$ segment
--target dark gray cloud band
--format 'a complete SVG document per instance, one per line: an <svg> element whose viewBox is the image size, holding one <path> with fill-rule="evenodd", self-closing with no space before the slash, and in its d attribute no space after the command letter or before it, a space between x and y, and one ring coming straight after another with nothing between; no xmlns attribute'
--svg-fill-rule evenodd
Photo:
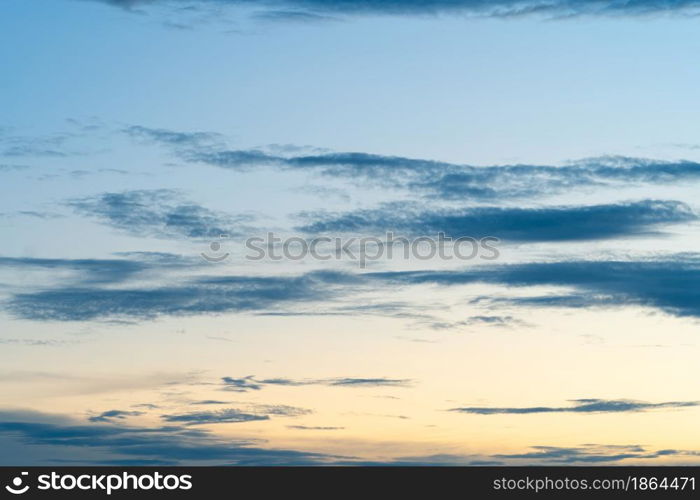
<svg viewBox="0 0 700 500"><path fill-rule="evenodd" d="M278 315L291 307L296 313L303 304L330 305L334 299L341 298L360 289L389 289L393 286L451 286L484 283L513 287L553 286L565 289L543 295L483 300L495 302L499 300L513 306L562 307L600 307L643 306L659 309L673 315L700 317L700 290L695 286L700 280L700 254L678 254L661 258L641 260L592 260L525 263L521 264L478 266L456 270L379 272L358 274L324 271L318 271L292 276L244 276L198 277L158 286L135 286L128 282L117 289L93 282L89 273L83 282L13 294L0 305L15 317L43 321L84 321L114 319L148 319L163 316L188 316L192 315L272 311ZM243 389L251 389L245 385L260 385L260 381L252 379L241 382ZM323 310L316 307L315 314L323 314ZM297 381L278 380L289 385ZM336 384L353 383L339 379ZM359 314L356 309L347 314Z"/></svg>
<svg viewBox="0 0 700 500"><path fill-rule="evenodd" d="M335 378L315 379L299 379L281 378L257 379L251 375L243 378L223 377L224 390L236 392L241 392L258 391L269 385L276 386L288 386L292 387L303 386L320 385L334 387L353 387L357 388L380 387L408 387L412 385L413 381L409 379L398 379L382 377L372 378L339 377Z"/></svg>
<svg viewBox="0 0 700 500"><path fill-rule="evenodd" d="M134 416L139 416L144 414L140 411L109 410L88 418L90 422L111 422L115 420L123 420L129 417Z"/></svg>
<svg viewBox="0 0 700 500"><path fill-rule="evenodd" d="M361 153L332 153L315 155L283 157L256 150L221 151L193 148L178 152L186 160L229 169L244 171L268 166L289 170L316 172L327 176L360 179L373 184L408 190L429 196L450 200L487 200L529 197L534 195L553 194L584 187L619 186L650 183L672 183L687 180L700 180L700 164L688 161L671 162L625 157L605 157L585 159L562 166L534 165L523 164L517 165L474 166L429 160Z"/></svg>
<svg viewBox="0 0 700 500"><path fill-rule="evenodd" d="M664 258L635 261L570 261L493 266L455 271L419 271L372 273L366 276L400 285L414 285L429 284L441 286L462 285L476 283L489 283L515 287L550 286L572 288L575 291L557 292L542 296L502 299L512 305L547 307L567 307L580 308L596 306L618 307L632 305L653 307L678 316L700 316L700 290L694 285L700 278L700 256L696 254L682 254Z"/></svg>
<svg viewBox="0 0 700 500"><path fill-rule="evenodd" d="M118 425L107 423L89 425L77 424L64 418L29 412L16 412L0 411L0 440L19 440L28 454L35 450L35 457L29 465L53 465L71 463L81 463L93 465L203 465L212 464L227 465L306 465L314 463L326 463L337 458L322 454L280 449L265 449L256 441L219 438L206 431L186 426L173 425L150 428Z"/></svg>
<svg viewBox="0 0 700 500"><path fill-rule="evenodd" d="M183 285L164 286L153 288L124 288L120 289L85 287L60 288L16 295L5 305L17 317L40 320L83 321L101 319L147 319L162 316L182 316L204 314L217 314L229 312L260 311L269 308L278 308L284 305L314 301L318 302L329 299L332 282L327 275L312 273L297 277L244 277L206 278L194 279Z"/></svg>
<svg viewBox="0 0 700 500"><path fill-rule="evenodd" d="M671 449L652 450L640 445L607 445L591 444L573 447L534 446L522 452L496 455L437 455L404 457L393 460L370 462L348 457L342 457L296 450L267 448L255 441L218 437L208 431L191 426L171 425L153 428L118 425L107 423L85 425L77 423L62 416L42 414L34 412L0 411L0 463L18 465L17 460L2 453L8 443L22 445L25 456L21 465L40 465L51 466L71 464L100 465L271 465L428 465L561 464L573 464L618 463L633 460L649 460L669 458L698 460L698 451ZM304 430L335 430L340 428L324 427L310 427L299 425L292 428Z"/></svg>
<svg viewBox="0 0 700 500"><path fill-rule="evenodd" d="M227 149L211 139L219 134L204 132L183 132L137 126L132 126L128 131L129 135L147 138L168 148L183 161L214 166L235 171L245 171L267 168L314 173L330 177L343 178L378 186L406 190L425 197L459 201L502 201L506 199L519 199L597 187L620 187L643 184L667 184L700 180L700 164L686 160L671 161L615 156L607 156L584 159L559 166L528 164L477 166L433 160L374 154L363 152L316 152L301 154L305 148L291 148L270 147L263 149Z"/></svg>
<svg viewBox="0 0 700 500"><path fill-rule="evenodd" d="M176 5L185 3L203 6L255 6L268 11L308 14L365 15L469 15L483 17L510 18L536 15L549 17L608 16L612 17L663 14L693 14L700 6L696 0L635 0L631 1L615 0L548 0L544 1L526 0L337 0L270 0L266 2L258 2L254 0L198 0L185 2L181 0L96 0L103 3L127 9L154 4Z"/></svg>
<svg viewBox="0 0 700 500"><path fill-rule="evenodd" d="M162 418L167 422L188 425L197 425L227 423L240 423L270 420L270 416L277 416L296 417L310 414L312 410L284 405L258 405L250 410L243 410L236 408L227 408L214 411L205 411L177 414L162 415Z"/></svg>
<svg viewBox="0 0 700 500"><path fill-rule="evenodd" d="M694 451L670 449L651 450L639 445L599 445L592 444L576 447L533 446L531 452L494 455L495 459L517 460L526 463L564 464L596 464L615 463L630 460L649 460L667 457L696 457L698 453Z"/></svg>
<svg viewBox="0 0 700 500"><path fill-rule="evenodd" d="M491 236L502 240L518 242L531 242L584 241L633 236L652 233L659 225L694 221L698 218L686 204L674 201L643 200L638 202L587 206L531 208L478 207L451 211L422 211L394 205L383 209L361 211L338 215L317 216L317 220L298 228L309 233L323 233L344 232L381 234L392 231L402 235L433 235L441 232L452 238L466 237L481 238Z"/></svg>
<svg viewBox="0 0 700 500"><path fill-rule="evenodd" d="M552 413L618 413L639 412L653 410L686 408L699 406L700 402L694 401L652 403L630 400L577 399L571 401L571 405L559 407L538 406L534 407L463 407L450 409L454 412L482 415L500 415L505 414L518 415Z"/></svg>

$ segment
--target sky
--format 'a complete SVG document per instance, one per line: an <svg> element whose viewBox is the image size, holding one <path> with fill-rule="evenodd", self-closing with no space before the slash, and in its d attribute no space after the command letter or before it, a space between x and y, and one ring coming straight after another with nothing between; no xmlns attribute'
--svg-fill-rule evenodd
<svg viewBox="0 0 700 500"><path fill-rule="evenodd" d="M700 464L698 336L700 323L698 193L700 186L700 37L696 34L700 1L530 0L331 1L290 0L4 0L0 5L0 338L0 465L483 465ZM448 238L447 254L431 255L430 242ZM389 245L393 237L418 245L405 258L403 244ZM320 256L300 252L316 241Z"/></svg>

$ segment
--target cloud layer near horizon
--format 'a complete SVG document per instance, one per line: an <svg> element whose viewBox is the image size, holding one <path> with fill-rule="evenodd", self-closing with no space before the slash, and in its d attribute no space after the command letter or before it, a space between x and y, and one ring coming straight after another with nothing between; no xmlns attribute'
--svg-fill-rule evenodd
<svg viewBox="0 0 700 500"><path fill-rule="evenodd" d="M562 464L620 463L631 460L650 460L665 457L687 458L699 456L697 450L653 449L639 445L605 445L589 444L576 447L534 446L519 453L506 453L494 455L439 455L398 457L381 462L363 460L358 458L267 447L263 441L218 437L210 432L186 426L143 427L119 425L113 423L83 424L62 416L35 412L1 410L0 415L0 444L6 447L22 445L23 455L20 463L14 460L11 465L74 465L78 464L101 465L277 465L433 465ZM314 430L313 426L293 426L302 430ZM316 430L332 430L330 427Z"/></svg>
<svg viewBox="0 0 700 500"><path fill-rule="evenodd" d="M188 4L201 7L222 6L251 6L290 18L294 15L332 14L341 15L467 15L483 17L508 18L530 16L561 17L590 16L608 16L612 17L663 14L689 15L694 13L700 5L696 0L665 0L661 1L645 0L626 1L618 0L550 0L542 2L531 0L338 0L331 1L321 0L270 0L264 3L253 0L188 0ZM185 3L180 0L94 0L99 2L128 9L156 4L175 5Z"/></svg>

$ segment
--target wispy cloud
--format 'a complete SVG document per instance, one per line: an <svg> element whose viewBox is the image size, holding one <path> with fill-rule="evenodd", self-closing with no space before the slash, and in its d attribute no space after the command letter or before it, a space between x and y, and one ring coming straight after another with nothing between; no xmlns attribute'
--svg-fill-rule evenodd
<svg viewBox="0 0 700 500"><path fill-rule="evenodd" d="M673 456L694 456L697 452L669 449L652 451L638 445L601 445L591 444L578 447L568 447L536 446L532 447L532 451L521 453L494 455L495 458L524 460L528 463L581 464L610 463L633 459L644 460Z"/></svg>
<svg viewBox="0 0 700 500"><path fill-rule="evenodd" d="M77 341L48 339L14 338L0 338L0 344L11 345L36 346L40 347L61 346L68 346L79 342Z"/></svg>
<svg viewBox="0 0 700 500"><path fill-rule="evenodd" d="M247 465L298 465L332 462L338 458L324 454L282 449L269 449L261 447L260 443L244 439L219 438L207 431L195 429L190 426L140 427L117 425L109 423L82 425L59 415L50 415L33 412L18 412L0 411L0 439L5 443L18 439L24 446L27 454L32 454L31 460L25 457L23 465L55 465L66 459L66 453L70 452L73 462L94 465L132 465L136 463L155 465L176 464L224 465L228 464Z"/></svg>
<svg viewBox="0 0 700 500"><path fill-rule="evenodd" d="M312 172L329 177L344 178L370 185L403 190L432 199L463 201L469 200L480 201L527 198L538 195L547 195L588 188L632 186L643 184L670 184L679 182L700 180L700 164L690 161L666 161L618 156L604 156L573 161L561 166L528 164L477 166L424 159L379 155L361 152L340 152L300 154L293 151L284 154L264 149L248 149L230 150L192 144L188 147L175 147L172 151L185 161L204 164L242 172L264 167L286 170Z"/></svg>
<svg viewBox="0 0 700 500"><path fill-rule="evenodd" d="M328 431L341 430L345 429L344 427L326 426L315 426L295 425L291 425L286 428L297 430L321 431Z"/></svg>
<svg viewBox="0 0 700 500"><path fill-rule="evenodd" d="M170 271L187 267L193 267L200 262L173 254L154 252L134 252L119 254L124 258L114 259L75 259L16 257L0 257L0 269L12 270L24 273L31 271L66 271L73 275L62 275L63 283L69 286L92 286L102 284L125 282L138 276L154 272L160 272L166 269Z"/></svg>
<svg viewBox="0 0 700 500"><path fill-rule="evenodd" d="M170 414L162 415L161 418L167 422L180 423L187 425L196 425L226 423L239 423L269 420L271 416L295 417L311 414L312 410L286 405L274 405L256 404L247 409L228 408L212 411L205 411L177 414Z"/></svg>
<svg viewBox="0 0 700 500"><path fill-rule="evenodd" d="M599 306L616 307L633 305L653 307L678 316L700 316L700 293L694 285L700 278L700 256L696 254L681 254L654 259L632 261L616 260L542 262L482 267L455 271L403 271L380 273L369 273L365 277L396 284L413 285L431 284L441 286L464 285L474 283L489 283L515 287L530 287L546 285L575 289L541 296L493 299L485 298L489 301L524 306L581 308Z"/></svg>
<svg viewBox="0 0 700 500"><path fill-rule="evenodd" d="M434 465L452 466L456 465L469 466L516 465L577 465L614 464L618 465L622 463L639 464L653 464L655 460L671 457L678 459L689 458L694 461L698 454L695 450L660 449L655 450L639 445L609 445L587 444L574 447L534 446L527 451L521 453L486 455L468 455L444 454L400 457L388 462L369 462L364 465L390 465L401 466Z"/></svg>
<svg viewBox="0 0 700 500"><path fill-rule="evenodd" d="M122 420L128 417L133 416L138 416L143 415L143 412L139 411L108 410L97 415L91 417L90 416L88 420L92 422L111 422L115 420Z"/></svg>
<svg viewBox="0 0 700 500"><path fill-rule="evenodd" d="M635 181L639 182L666 181L688 178L700 178L700 165L693 162L670 162L624 157L604 157L581 160L568 166L522 165L500 165L480 167L429 160L355 152L351 153L331 153L301 156L278 156L259 150L192 151L185 153L189 160L242 171L258 166L276 166L281 168L299 170L316 170L327 175L342 177L357 177L414 188L421 188L450 197L469 195L481 198L491 197L499 193L524 196L531 194L534 187L560 189L574 184L594 185L602 181Z"/></svg>
<svg viewBox="0 0 700 500"><path fill-rule="evenodd" d="M395 286L452 286L482 283L501 285L505 287L534 287L546 285L565 288L546 295L486 298L486 302L523 306L553 307L638 306L653 307L678 316L700 316L700 293L693 284L700 279L700 256L691 253L639 260L606 260L541 262L480 266L455 270L378 272L355 274L326 271L316 271L294 276L244 276L196 277L170 285L152 286L129 285L113 288L85 281L11 295L1 306L12 314L23 319L70 321L150 319L162 316L183 316L245 312L285 314L285 306L297 306L308 303L327 305L333 314L343 314L341 310L332 310L333 301L357 291L359 287L372 290ZM341 385L352 385L352 380L337 379L323 383ZM290 385L307 382L281 379L275 383ZM264 381L250 378L240 384L259 384ZM359 314L358 310L349 310L346 314ZM388 311L389 315L396 315L395 308ZM314 314L324 314L317 307ZM289 314L299 313L298 308Z"/></svg>
<svg viewBox="0 0 700 500"><path fill-rule="evenodd" d="M70 119L66 121L68 127L63 131L55 133L32 134L33 130L21 131L10 127L6 128L0 127L0 157L17 158L22 157L35 158L58 159L89 154L99 151L94 149L95 139L99 138L94 134L101 129L103 125L95 123L86 124ZM90 144L83 140L91 138Z"/></svg>
<svg viewBox="0 0 700 500"><path fill-rule="evenodd" d="M188 132L176 131L168 129L144 127L144 126L133 125L125 128L122 131L129 136L135 138L175 147L201 147L215 145L220 145L223 141L223 136L215 132Z"/></svg>
<svg viewBox="0 0 700 500"><path fill-rule="evenodd" d="M247 149L228 149L223 146L222 135L210 132L189 132L133 126L125 130L129 135L144 138L167 147L181 160L197 164L204 164L241 172L264 168L317 173L323 176L346 179L370 185L407 191L431 200L436 199L458 201L491 201L519 199L590 188L633 186L643 184L670 184L679 182L700 180L700 163L684 160L668 161L620 156L604 156L571 161L562 165L547 165L525 164L478 166L426 159L374 154L363 152L329 152L318 148L271 145L263 148Z"/></svg>
<svg viewBox="0 0 700 500"><path fill-rule="evenodd" d="M355 387L406 387L412 385L412 381L408 379L369 378L336 378L334 379L328 379L323 382L330 386Z"/></svg>
<svg viewBox="0 0 700 500"><path fill-rule="evenodd" d="M446 330L474 326L487 326L503 328L507 328L517 326L519 327L528 326L526 322L509 315L480 315L476 316L471 316L463 320L447 322L448 321L427 321L427 326L435 330Z"/></svg>
<svg viewBox="0 0 700 500"><path fill-rule="evenodd" d="M65 157L76 153L66 148L67 144L72 136L66 134L58 134L47 136L31 137L33 136L10 136L0 134L0 156L11 157Z"/></svg>
<svg viewBox="0 0 700 500"><path fill-rule="evenodd" d="M97 196L72 200L67 204L78 213L92 217L110 226L125 232L139 236L153 236L163 238L217 238L223 235L238 235L241 229L241 225L250 220L248 216L232 216L222 212L216 212L184 199L180 193L171 189L129 191L117 193L105 193Z"/></svg>
<svg viewBox="0 0 700 500"><path fill-rule="evenodd" d="M302 386L321 385L333 387L408 387L412 385L413 381L409 379L398 379L382 377L370 378L359 378L347 377L316 379L301 379L279 378L257 379L252 376L241 378L223 377L222 380L225 390L237 392L257 391L263 389L266 385L281 386Z"/></svg>
<svg viewBox="0 0 700 500"><path fill-rule="evenodd" d="M489 236L497 237L502 240L520 242L547 241L581 241L624 237L646 234L656 230L658 225L693 221L698 218L686 204L675 201L644 200L638 202L585 206L559 206L539 208L519 208L479 207L446 211L423 211L400 205L391 205L383 209L365 210L338 215L316 216L317 220L311 222L298 229L310 233L349 232L378 234L394 231L402 235L429 235L443 233L452 238L467 237L481 238Z"/></svg>
<svg viewBox="0 0 700 500"><path fill-rule="evenodd" d="M83 283L112 283L126 280L130 277L147 269L145 263L124 259L48 259L24 257L15 258L11 257L0 257L0 268L17 270L25 272L34 269L39 269L58 271L70 271L75 272Z"/></svg>
<svg viewBox="0 0 700 500"><path fill-rule="evenodd" d="M191 280L187 284L149 288L119 289L76 287L17 294L5 305L10 312L19 317L37 320L82 321L101 319L151 319L160 316L180 316L255 311L301 302L327 300L329 295L322 281L311 274L298 277L246 277L206 278Z"/></svg>
<svg viewBox="0 0 700 500"><path fill-rule="evenodd" d="M96 424L78 424L62 415L2 410L0 414L0 446L19 441L24 447L23 465L55 465L65 463L68 452L72 464L101 465L315 465L329 464L346 465L420 465L567 464L584 464L632 462L650 462L669 457L696 460L700 455L697 451L673 449L650 449L641 445L611 445L589 444L572 447L534 446L522 452L492 455L469 455L441 454L401 457L379 461L367 461L351 457L342 457L320 453L265 447L258 441L219 437L205 430L188 425L170 425L162 427L142 427L119 425L108 422ZM293 426L296 430L339 430L331 427Z"/></svg>
<svg viewBox="0 0 700 500"><path fill-rule="evenodd" d="M303 13L317 13L355 16L360 15L469 15L481 17L509 18L531 16L562 17L585 16L608 16L613 17L667 14L690 15L695 14L700 6L696 0L666 0L661 2L650 0L640 0L632 2L617 0L551 0L543 2L531 0L382 0L347 1L303 0L272 0L264 5L272 9L285 9ZM95 0L100 2L128 9L155 3L169 5L183 4L182 0ZM188 3L193 4L220 6L259 5L253 0L195 0Z"/></svg>
<svg viewBox="0 0 700 500"><path fill-rule="evenodd" d="M249 376L241 378L225 377L221 378L225 385L227 391L240 392L257 391L262 389L263 384L259 383L255 381L253 376Z"/></svg>
<svg viewBox="0 0 700 500"><path fill-rule="evenodd" d="M308 11L292 10L268 10L264 11L260 11L253 15L254 19L262 21L275 22L308 23L321 23L338 21L339 18L329 15L325 15Z"/></svg>
<svg viewBox="0 0 700 500"><path fill-rule="evenodd" d="M179 414L163 415L162 418L168 422L183 423L187 425L196 425L218 423L237 423L266 420L270 418L268 415L262 415L246 413L234 408L229 408L216 411L204 412L198 412Z"/></svg>
<svg viewBox="0 0 700 500"><path fill-rule="evenodd" d="M314 412L308 409L285 405L255 404L252 408L257 412L272 416L295 417L308 415Z"/></svg>
<svg viewBox="0 0 700 500"><path fill-rule="evenodd" d="M532 407L467 407L453 408L448 411L481 415L512 414L568 413L614 413L637 412L662 409L674 409L700 406L700 402L694 401L651 403L639 401L621 399L615 400L591 399L577 399L571 401L571 405L559 407L538 406Z"/></svg>

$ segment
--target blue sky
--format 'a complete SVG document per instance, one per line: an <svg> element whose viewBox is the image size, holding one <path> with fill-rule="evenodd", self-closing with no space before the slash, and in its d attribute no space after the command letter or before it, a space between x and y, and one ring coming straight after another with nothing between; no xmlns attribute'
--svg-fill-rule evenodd
<svg viewBox="0 0 700 500"><path fill-rule="evenodd" d="M230 13L231 24L209 23L182 30L164 27L157 11L149 15L126 12L88 1L12 1L5 2L3 60L14 69L4 80L4 114L13 126L32 128L34 133L53 133L63 128L65 118L98 116L113 123L133 123L187 130L215 130L231 136L239 144L250 146L272 143L310 144L342 151L365 151L482 164L510 162L554 162L603 154L687 156L686 152L663 151L673 144L693 144L696 135L698 48L693 18L589 19L557 21L528 18L515 20L370 16L323 23L269 23Z"/></svg>
<svg viewBox="0 0 700 500"><path fill-rule="evenodd" d="M364 2L183 0L121 1L75 0L5 0L0 7L0 367L0 386L6 397L0 413L0 463L180 463L252 464L305 463L698 463L697 325L698 227L700 49L695 2L554 1L543 5L509 1ZM349 260L246 260L244 242L252 236L384 238L389 231L404 236L497 237L498 260L380 259L361 267ZM230 257L217 265L200 258L215 240Z"/></svg>

